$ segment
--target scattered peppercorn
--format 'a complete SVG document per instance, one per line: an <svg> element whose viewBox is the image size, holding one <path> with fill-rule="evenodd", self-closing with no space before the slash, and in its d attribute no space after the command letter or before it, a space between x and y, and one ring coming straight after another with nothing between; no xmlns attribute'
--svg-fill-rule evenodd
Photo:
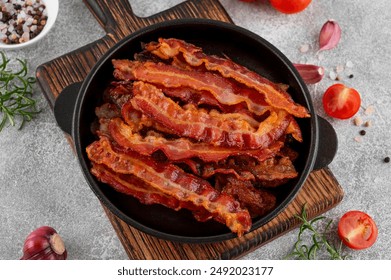
<svg viewBox="0 0 391 280"><path fill-rule="evenodd" d="M355 75L351 74L348 76L350 79L354 77L354 76Z"/></svg>
<svg viewBox="0 0 391 280"><path fill-rule="evenodd" d="M390 156L389 158L388 156L384 158L384 162L387 163L391 162L390 161Z"/></svg>
<svg viewBox="0 0 391 280"><path fill-rule="evenodd" d="M365 130L362 130L358 133L361 133L359 134L363 136L367 133L366 132Z"/></svg>

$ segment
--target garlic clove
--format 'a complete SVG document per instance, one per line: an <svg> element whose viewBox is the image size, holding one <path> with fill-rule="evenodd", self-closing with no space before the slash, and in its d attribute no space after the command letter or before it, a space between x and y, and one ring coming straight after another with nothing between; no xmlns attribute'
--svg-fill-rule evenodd
<svg viewBox="0 0 391 280"><path fill-rule="evenodd" d="M325 72L323 67L315 65L309 64L294 64L295 68L296 68L306 84L315 84L319 82L323 79L324 75Z"/></svg>
<svg viewBox="0 0 391 280"><path fill-rule="evenodd" d="M326 22L323 26L320 32L319 39L319 47L320 47L319 51L325 50L329 50L335 48L338 44L340 40L341 36L341 29L339 25L336 21L331 19Z"/></svg>

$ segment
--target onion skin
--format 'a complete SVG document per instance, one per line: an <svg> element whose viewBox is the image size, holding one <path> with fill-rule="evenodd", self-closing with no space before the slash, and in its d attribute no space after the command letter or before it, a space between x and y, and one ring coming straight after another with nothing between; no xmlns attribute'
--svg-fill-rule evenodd
<svg viewBox="0 0 391 280"><path fill-rule="evenodd" d="M52 228L48 226L43 226L35 230L28 235L24 243L23 250L23 255L21 260L65 260L67 257L67 252L65 248L64 244L61 238L57 232Z"/></svg>

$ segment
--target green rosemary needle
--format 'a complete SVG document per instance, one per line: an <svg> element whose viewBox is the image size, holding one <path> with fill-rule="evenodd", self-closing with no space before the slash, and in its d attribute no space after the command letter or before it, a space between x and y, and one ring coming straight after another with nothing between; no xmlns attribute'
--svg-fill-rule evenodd
<svg viewBox="0 0 391 280"><path fill-rule="evenodd" d="M298 237L290 254L286 258L309 260L317 259L320 251L323 253L327 252L330 259L335 260L341 260L349 258L341 253L342 247L342 241L340 244L339 248L333 245L327 238L326 234L329 230L333 220L329 220L325 225L324 230L321 232L317 229L319 225L317 224L322 221L326 222L326 217L320 216L309 221L306 209L304 204L301 214L296 216L302 223L299 229ZM304 242L304 236L306 233L310 243L306 244Z"/></svg>
<svg viewBox="0 0 391 280"><path fill-rule="evenodd" d="M20 67L20 70L10 70L9 65L10 61L3 52L0 52L0 133L7 124L15 126L17 122L20 122L19 129L21 129L26 122L31 120L39 111L36 106L36 101L32 98L33 90L33 85L35 82L35 77L28 77L28 69L26 60L16 59L16 60Z"/></svg>

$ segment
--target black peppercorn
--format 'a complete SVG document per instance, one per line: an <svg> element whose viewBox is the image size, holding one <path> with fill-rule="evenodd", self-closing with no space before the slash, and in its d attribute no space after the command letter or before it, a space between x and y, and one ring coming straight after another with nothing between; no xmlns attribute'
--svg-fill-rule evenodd
<svg viewBox="0 0 391 280"><path fill-rule="evenodd" d="M391 162L390 161L390 156L389 158L388 156L384 158L384 162L387 163Z"/></svg>
<svg viewBox="0 0 391 280"><path fill-rule="evenodd" d="M352 78L355 76L352 74L351 74L347 77Z"/></svg>
<svg viewBox="0 0 391 280"><path fill-rule="evenodd" d="M366 131L365 130L361 130L360 133L360 135L364 136L366 133Z"/></svg>

